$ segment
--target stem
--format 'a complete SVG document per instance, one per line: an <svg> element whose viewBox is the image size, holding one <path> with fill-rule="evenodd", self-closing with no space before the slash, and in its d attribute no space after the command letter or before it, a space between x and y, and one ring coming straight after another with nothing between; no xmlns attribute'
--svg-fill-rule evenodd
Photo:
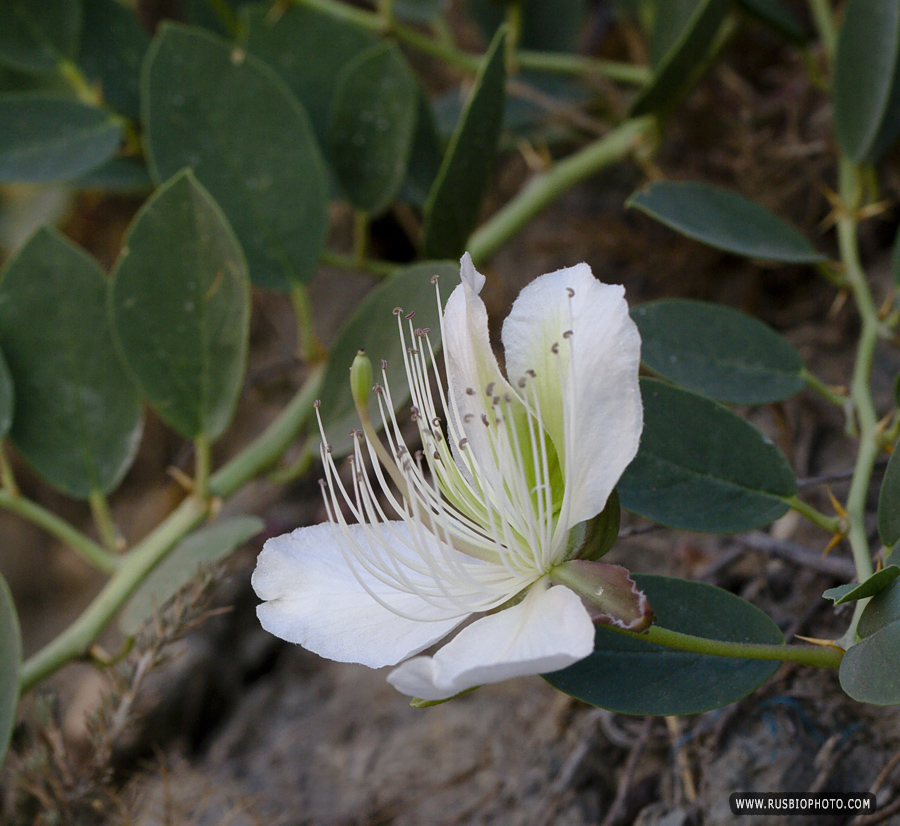
<svg viewBox="0 0 900 826"><path fill-rule="evenodd" d="M291 289L291 298L297 323L297 355L302 362L309 363L317 361L323 355L322 346L316 335L312 315L312 309L307 288L304 284L294 284Z"/></svg>
<svg viewBox="0 0 900 826"><path fill-rule="evenodd" d="M844 408L848 399L846 395L837 392L824 383L823 381L803 367L801 370L801 376L806 382L809 387L830 402L839 407Z"/></svg>
<svg viewBox="0 0 900 826"><path fill-rule="evenodd" d="M191 496L129 553L98 595L76 621L46 646L24 662L20 670L20 692L24 693L61 666L86 654L96 638L148 574L180 539L207 516L210 506L207 501Z"/></svg>
<svg viewBox="0 0 900 826"><path fill-rule="evenodd" d="M96 106L98 103L97 95L87 79L78 66L68 59L60 59L57 64L60 74L74 92L77 98L81 102Z"/></svg>
<svg viewBox="0 0 900 826"><path fill-rule="evenodd" d="M369 232L369 222L368 213L358 210L354 213L353 230L353 259L356 266L360 268L364 266L367 255Z"/></svg>
<svg viewBox="0 0 900 826"><path fill-rule="evenodd" d="M211 453L210 444L208 438L205 434L201 434L194 441L195 463L195 469L194 490L197 495L204 498L208 496L207 487L210 473L211 461Z"/></svg>
<svg viewBox="0 0 900 826"><path fill-rule="evenodd" d="M521 69L528 70L550 71L565 74L583 75L592 73L606 76L612 80L637 86L647 85L652 76L652 71L645 66L615 61L588 58L575 54L520 50L517 55L518 64Z"/></svg>
<svg viewBox="0 0 900 826"><path fill-rule="evenodd" d="M320 262L325 265L352 271L364 271L383 278L392 275L401 265L394 263L369 258L360 266L354 257L326 249L322 251L319 258Z"/></svg>
<svg viewBox="0 0 900 826"><path fill-rule="evenodd" d="M774 645L720 641L691 635L652 625L646 632L633 632L609 626L618 632L631 637L682 651L701 654L735 658L776 661L788 661L821 668L838 668L844 652L832 646L780 645Z"/></svg>
<svg viewBox="0 0 900 826"><path fill-rule="evenodd" d="M76 552L89 563L106 573L113 573L118 567L121 561L120 557L115 556L64 520L31 500L5 490L0 490L0 506L23 517L33 524L43 529Z"/></svg>
<svg viewBox="0 0 900 826"><path fill-rule="evenodd" d="M485 261L524 225L546 208L558 197L576 184L626 156L656 122L651 115L627 121L602 138L556 164L547 172L537 176L518 194L471 236L468 243L468 249L476 265Z"/></svg>
<svg viewBox="0 0 900 826"><path fill-rule="evenodd" d="M295 0L295 2L356 26L376 32L381 33L385 31L385 21L376 13L355 7L337 0Z"/></svg>
<svg viewBox="0 0 900 826"><path fill-rule="evenodd" d="M0 488L7 493L14 497L18 496L20 492L15 477L13 470L6 455L3 442L0 439Z"/></svg>
<svg viewBox="0 0 900 826"><path fill-rule="evenodd" d="M92 490L89 496L89 502L94 522L103 545L108 551L113 552L119 547L120 535L112 517L107 500L103 493L98 490Z"/></svg>
<svg viewBox="0 0 900 826"><path fill-rule="evenodd" d="M822 513L807 503L794 496L783 499L789 506L793 510L805 517L814 524L833 534L840 533L843 526L842 521L839 517L832 517Z"/></svg>
<svg viewBox="0 0 900 826"><path fill-rule="evenodd" d="M296 395L264 433L234 458L210 477L208 487L211 496L226 498L247 481L276 463L313 411L313 403L320 389L325 370L324 365L319 365L313 369Z"/></svg>
<svg viewBox="0 0 900 826"><path fill-rule="evenodd" d="M809 0L811 13L829 63L833 62L836 50L837 40L837 30L835 24L834 17L829 0Z"/></svg>

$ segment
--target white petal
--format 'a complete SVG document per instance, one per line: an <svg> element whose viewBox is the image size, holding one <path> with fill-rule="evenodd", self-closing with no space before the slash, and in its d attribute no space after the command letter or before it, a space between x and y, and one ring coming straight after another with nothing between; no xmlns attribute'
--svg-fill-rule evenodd
<svg viewBox="0 0 900 826"><path fill-rule="evenodd" d="M561 669L589 655L594 647L594 626L580 598L565 586L544 587L537 583L519 604L478 620L461 631L432 657L417 657L402 664L387 677L388 681L402 693L426 700L443 700L473 687L518 676L547 673Z"/></svg>
<svg viewBox="0 0 900 826"><path fill-rule="evenodd" d="M329 659L363 664L375 668L394 664L422 650L443 637L466 618L466 614L452 616L435 608L419 597L392 589L370 576L365 576L365 582L377 595L404 613L428 618L422 621L411 620L392 612L372 598L346 563L331 524L326 523L299 529L267 541L259 557L252 579L253 588L264 603L258 606L257 613L263 627L271 633ZM360 543L366 543L363 526L350 524L349 529ZM402 524L390 523L391 530L400 535L407 530Z"/></svg>
<svg viewBox="0 0 900 826"><path fill-rule="evenodd" d="M640 356L640 335L629 315L623 287L603 284L594 278L586 263L538 277L521 291L502 327L508 377L514 383L530 369L537 371L536 386L544 422L558 450L564 471L566 502L560 517L564 529L599 514L620 476L636 454L642 428L642 407L638 379ZM556 343L559 355L552 353Z"/></svg>

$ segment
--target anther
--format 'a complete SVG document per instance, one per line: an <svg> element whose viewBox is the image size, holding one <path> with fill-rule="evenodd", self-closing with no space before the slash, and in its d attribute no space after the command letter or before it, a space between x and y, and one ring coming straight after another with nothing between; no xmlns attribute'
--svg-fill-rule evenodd
<svg viewBox="0 0 900 826"><path fill-rule="evenodd" d="M489 426L489 421L487 415L484 413L481 414L481 419L483 423L485 426Z"/></svg>
<svg viewBox="0 0 900 826"><path fill-rule="evenodd" d="M464 424L465 423L470 423L474 417L475 414L471 413L466 413L463 417Z"/></svg>
<svg viewBox="0 0 900 826"><path fill-rule="evenodd" d="M433 453L433 458L438 461L440 461L440 456L438 451L436 449Z"/></svg>
<svg viewBox="0 0 900 826"><path fill-rule="evenodd" d="M431 283L434 284L438 283L439 277L438 273L436 274L431 277Z"/></svg>
<svg viewBox="0 0 900 826"><path fill-rule="evenodd" d="M415 311L411 311L405 315L405 319L407 320L411 320L413 319L415 315Z"/></svg>
<svg viewBox="0 0 900 826"><path fill-rule="evenodd" d="M384 391L383 387L380 383L376 383L373 387L373 392L374 392L379 395L383 395Z"/></svg>
<svg viewBox="0 0 900 826"><path fill-rule="evenodd" d="M517 383L520 388L524 388L525 387L527 383L525 379L526 378L520 378Z"/></svg>
<svg viewBox="0 0 900 826"><path fill-rule="evenodd" d="M529 369L525 371L527 375L532 378L536 378L536 373L533 369Z"/></svg>
<svg viewBox="0 0 900 826"><path fill-rule="evenodd" d="M326 483L324 479L320 478L319 480L318 478L318 483L324 492L327 486Z"/></svg>
<svg viewBox="0 0 900 826"><path fill-rule="evenodd" d="M333 449L331 444L327 444L326 447L326 453L331 454Z"/></svg>
<svg viewBox="0 0 900 826"><path fill-rule="evenodd" d="M386 370L388 365L388 364L387 360L383 359L381 361L381 367L382 371Z"/></svg>
<svg viewBox="0 0 900 826"><path fill-rule="evenodd" d="M485 395L489 396L493 395L493 389L495 385L495 382L490 382L487 386L485 390Z"/></svg>
<svg viewBox="0 0 900 826"><path fill-rule="evenodd" d="M423 457L423 453L421 449L415 451L414 457L417 463L417 464L421 464L421 461Z"/></svg>
<svg viewBox="0 0 900 826"><path fill-rule="evenodd" d="M551 347L551 351L554 355L559 353L559 346L558 342L554 342L552 346Z"/></svg>
<svg viewBox="0 0 900 826"><path fill-rule="evenodd" d="M431 421L431 423L435 428L439 428L441 424L441 419L439 416L435 416Z"/></svg>
<svg viewBox="0 0 900 826"><path fill-rule="evenodd" d="M314 408L318 410L321 406L321 401L317 398L314 402Z"/></svg>
<svg viewBox="0 0 900 826"><path fill-rule="evenodd" d="M492 406L496 406L495 407L499 404L500 398L499 396L493 396L492 401Z"/></svg>
<svg viewBox="0 0 900 826"><path fill-rule="evenodd" d="M475 391L472 387L467 387L465 391L467 395L473 396L475 395Z"/></svg>
<svg viewBox="0 0 900 826"><path fill-rule="evenodd" d="M569 296L570 297L574 297L575 293L574 289L570 287L567 287L567 292Z"/></svg>
<svg viewBox="0 0 900 826"><path fill-rule="evenodd" d="M573 334L573 330L570 329L563 332L563 338L567 339L571 337Z"/></svg>
<svg viewBox="0 0 900 826"><path fill-rule="evenodd" d="M463 449L468 443L468 438L464 438L459 441L458 445L460 449Z"/></svg>
<svg viewBox="0 0 900 826"><path fill-rule="evenodd" d="M412 347L408 347L407 350L409 354L415 356L419 354L419 350Z"/></svg>
<svg viewBox="0 0 900 826"><path fill-rule="evenodd" d="M399 306L397 306L392 311L395 316L398 316L403 313L403 308Z"/></svg>

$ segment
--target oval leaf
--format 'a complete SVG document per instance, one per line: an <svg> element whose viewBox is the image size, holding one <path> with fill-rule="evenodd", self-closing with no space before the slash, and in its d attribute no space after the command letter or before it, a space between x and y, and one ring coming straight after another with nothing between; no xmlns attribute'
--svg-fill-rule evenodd
<svg viewBox="0 0 900 826"><path fill-rule="evenodd" d="M320 396L322 417L333 452L339 456L352 448L351 430L360 428L350 390L349 371L358 350L363 348L371 359L375 370L376 381L382 381L379 364L383 358L387 363L386 373L395 405L399 407L409 398L408 382L404 365L404 355L393 310L397 305L408 311L415 311L415 326L430 329L431 344L437 352L440 345L440 330L438 308L432 277L437 275L444 279L442 292L445 297L450 294L445 282L455 285L459 279L459 266L448 262L424 262L400 270L369 293L342 327L331 350ZM381 423L375 400L370 398L372 422Z"/></svg>
<svg viewBox="0 0 900 826"><path fill-rule="evenodd" d="M120 615L119 626L124 634L131 636L137 633L144 621L155 614L182 588L195 578L201 569L213 566L237 548L262 531L265 526L261 519L249 516L242 516L223 520L213 525L199 529L182 540L169 552L165 558L140 585L132 596Z"/></svg>
<svg viewBox="0 0 900 826"><path fill-rule="evenodd" d="M878 527L881 541L887 548L891 548L900 541L900 442L894 448L887 465L879 494L877 513Z"/></svg>
<svg viewBox="0 0 900 826"><path fill-rule="evenodd" d="M425 255L437 259L458 259L465 250L466 243L479 217L482 200L496 153L503 120L506 81L505 52L506 30L501 27L484 59L472 94L452 136L426 204L423 231L423 248Z"/></svg>
<svg viewBox="0 0 900 826"><path fill-rule="evenodd" d="M141 403L114 350L106 310L107 279L97 263L85 252L51 229L40 229L6 266L0 279L0 347L7 361L16 393L14 420L10 435L19 452L51 485L71 496L85 499L94 491L107 492L115 488L130 465L138 445L142 419Z"/></svg>
<svg viewBox="0 0 900 826"><path fill-rule="evenodd" d="M656 380L641 379L644 408L644 429L638 454L619 481L618 490L622 507L662 524L687 530L721 533L741 532L770 523L784 514L789 508L785 500L796 492L795 477L783 454L752 425L726 408L708 399Z"/></svg>
<svg viewBox="0 0 900 826"><path fill-rule="evenodd" d="M8 434L11 428L13 419L15 402L15 393L11 375L5 359L0 352L0 439L4 439Z"/></svg>
<svg viewBox="0 0 900 826"><path fill-rule="evenodd" d="M858 163L868 160L876 160L893 142L900 127L900 0L848 0L844 7L843 19L839 32L835 62L833 96L835 133L843 152Z"/></svg>
<svg viewBox="0 0 900 826"><path fill-rule="evenodd" d="M736 310L700 301L672 299L635 306L630 313L640 331L642 342L641 359L650 370L674 383L721 402L739 404L764 404L788 398L805 388L802 358L792 345L760 321Z"/></svg>
<svg viewBox="0 0 900 826"><path fill-rule="evenodd" d="M563 670L544 675L544 679L559 690L599 707L621 713L648 715L684 715L714 709L743 698L771 677L779 667L779 662L730 658L684 652L621 634L599 624L595 631L595 649L590 656ZM639 587L646 595L657 617L656 624L663 628L715 640L782 645L783 637L773 621L750 603L726 591L707 584L651 575L632 575Z"/></svg>
<svg viewBox="0 0 900 826"><path fill-rule="evenodd" d="M79 0L52 0L36 3L32 0L0 0L0 63L23 72L45 73L57 71L60 61L73 56L77 48L81 24L81 8Z"/></svg>
<svg viewBox="0 0 900 826"><path fill-rule="evenodd" d="M209 194L187 169L162 187L142 206L129 230L113 275L110 302L115 339L126 363L143 394L163 420L184 437L216 439L229 425L243 380L247 357L250 308L250 292L247 267L240 247L224 216Z"/></svg>
<svg viewBox="0 0 900 826"><path fill-rule="evenodd" d="M858 626L858 633L860 637L868 637L890 624L900 619L900 582L894 581L890 583L872 598L863 611Z"/></svg>
<svg viewBox="0 0 900 826"><path fill-rule="evenodd" d="M839 672L841 686L848 695L857 701L879 705L900 705L900 619L890 623L850 648L842 659Z"/></svg>
<svg viewBox="0 0 900 826"><path fill-rule="evenodd" d="M653 112L672 104L690 85L706 61L707 55L723 21L731 6L730 0L696 0L694 9L678 33L667 33L666 40L671 43L664 57L660 60L652 81L635 99L631 107L631 114L635 117Z"/></svg>
<svg viewBox="0 0 900 826"><path fill-rule="evenodd" d="M19 671L22 655L21 636L17 613L6 581L0 573L0 765L2 765L10 740L15 722L19 693Z"/></svg>
<svg viewBox="0 0 900 826"><path fill-rule="evenodd" d="M102 165L116 154L122 137L122 126L102 109L55 95L25 93L0 97L0 183L16 182L39 183L70 180Z"/></svg>
<svg viewBox="0 0 900 826"><path fill-rule="evenodd" d="M327 233L327 196L325 166L303 108L274 71L247 53L204 31L166 23L150 47L142 76L142 115L151 171L158 183L187 166L193 168L198 180L209 190L227 216L244 249L254 284L282 289L309 279L315 270Z"/></svg>
<svg viewBox="0 0 900 826"><path fill-rule="evenodd" d="M638 209L678 232L706 244L733 254L788 263L816 263L826 260L801 233L764 208L729 190L701 183L689 182L658 181L634 193L625 204Z"/></svg>
<svg viewBox="0 0 900 826"><path fill-rule="evenodd" d="M338 80L332 104L329 133L329 149L332 166L343 190L354 207L371 215L379 215L393 202L404 180L415 130L418 103L418 84L406 60L393 43L385 42L364 51L349 62L343 69Z"/></svg>
<svg viewBox="0 0 900 826"><path fill-rule="evenodd" d="M862 583L858 584L851 583L826 590L823 594L823 598L834 600L834 606L874 596L884 589L900 575L900 566L891 565L876 572Z"/></svg>

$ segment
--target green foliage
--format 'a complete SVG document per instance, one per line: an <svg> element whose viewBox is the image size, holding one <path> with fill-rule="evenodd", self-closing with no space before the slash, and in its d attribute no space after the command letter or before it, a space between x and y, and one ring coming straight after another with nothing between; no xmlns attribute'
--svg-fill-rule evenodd
<svg viewBox="0 0 900 826"><path fill-rule="evenodd" d="M900 0L849 0L845 5L835 62L833 96L835 133L843 151L855 162L876 161L893 144L900 129Z"/></svg>
<svg viewBox="0 0 900 826"><path fill-rule="evenodd" d="M0 183L17 182L41 183L70 180L102 165L115 155L122 137L122 125L102 109L60 96L41 93L23 93L0 96Z"/></svg>
<svg viewBox="0 0 900 826"><path fill-rule="evenodd" d="M383 43L363 51L345 65L340 73L332 102L328 145L331 162L343 191L356 209L371 215L379 215L393 202L405 178L416 125L416 117L419 104L419 89L414 75L402 53L390 43Z"/></svg>
<svg viewBox="0 0 900 826"><path fill-rule="evenodd" d="M887 466L879 494L877 511L878 529L882 543L888 548L893 548L900 540L900 455L900 445L897 445L892 453Z"/></svg>
<svg viewBox="0 0 900 826"><path fill-rule="evenodd" d="M900 574L900 566L892 565L876 572L864 582L858 584L850 583L826 590L823 594L824 598L833 600L835 605L856 601L874 596L891 584Z"/></svg>
<svg viewBox="0 0 900 826"><path fill-rule="evenodd" d="M11 375L5 359L0 352L0 439L5 438L11 429L15 406L15 393Z"/></svg>
<svg viewBox="0 0 900 826"><path fill-rule="evenodd" d="M625 204L638 209L680 233L716 248L738 255L787 263L817 263L826 260L801 233L762 207L729 190L705 184L692 182L657 181L634 193Z"/></svg>
<svg viewBox="0 0 900 826"><path fill-rule="evenodd" d="M19 671L22 655L21 637L17 613L6 581L0 573L0 766L3 762L15 722L19 695Z"/></svg>
<svg viewBox="0 0 900 826"><path fill-rule="evenodd" d="M804 24L797 18L792 10L780 0L737 0L739 6L746 12L772 28L787 39L801 45L806 43L810 38L810 33Z"/></svg>
<svg viewBox="0 0 900 826"><path fill-rule="evenodd" d="M0 278L0 348L6 358L15 389L15 413L10 436L18 451L50 484L71 496L85 499L94 491L107 492L116 487L133 460L141 431L142 413L140 402L114 351L106 310L107 280L95 260L52 229L41 229L7 264Z"/></svg>
<svg viewBox="0 0 900 826"><path fill-rule="evenodd" d="M110 295L110 306L116 343L141 393L165 422L186 438L204 437L211 441L222 434L230 422L243 381L247 356L250 307L249 279L243 253L222 211L189 171L184 171L162 186L142 207L130 228L114 272Z"/></svg>
<svg viewBox="0 0 900 826"><path fill-rule="evenodd" d="M31 0L0 0L0 63L23 72L47 73L56 71L61 61L72 58L77 50L82 20L80 0L49 0L37 4Z"/></svg>
<svg viewBox="0 0 900 826"><path fill-rule="evenodd" d="M490 170L496 153L503 117L506 78L504 49L506 40L505 28L501 28L497 33L486 56L471 96L452 136L441 166L426 203L423 233L423 251L426 256L436 259L457 259L465 250L466 243L478 220Z"/></svg>
<svg viewBox="0 0 900 826"><path fill-rule="evenodd" d="M843 657L839 672L841 686L848 695L857 701L880 705L900 705L900 680L898 676L898 653L900 649L900 618L884 626L849 649Z"/></svg>
<svg viewBox="0 0 900 826"><path fill-rule="evenodd" d="M549 3L542 0L526 0L517 4L521 15L518 42L519 48L555 52L570 52L575 50L586 10L586 0L555 0ZM468 0L469 12L487 38L492 39L505 18L505 4L494 0Z"/></svg>
<svg viewBox="0 0 900 826"><path fill-rule="evenodd" d="M721 402L739 404L764 404L785 399L805 388L801 356L792 345L761 322L733 309L698 301L671 299L639 305L633 308L631 314L641 333L643 363L657 375L695 392Z"/></svg>
<svg viewBox="0 0 900 826"><path fill-rule="evenodd" d="M202 30L166 23L149 48L142 76L142 117L151 172L158 183L189 166L225 212L246 254L253 283L281 289L311 278L324 244L327 227L327 199L325 166L303 108L275 72L251 55Z"/></svg>
<svg viewBox="0 0 900 826"><path fill-rule="evenodd" d="M778 668L777 662L715 656L677 650L620 633L606 626L598 625L595 631L595 646L593 654L572 666L543 676L551 685L590 704L621 713L645 715L680 715L697 713L719 707L743 698L771 677ZM648 598L657 618L656 624L666 629L714 640L748 643L781 644L784 638L773 621L747 601L711 585L652 575L637 575L632 576Z"/></svg>
<svg viewBox="0 0 900 826"><path fill-rule="evenodd" d="M706 398L656 380L642 378L641 385L644 408L644 429L638 454L619 482L618 491L623 507L662 524L687 530L723 533L740 532L766 524L782 516L789 507L784 500L796 492L795 476L779 449L750 424L726 408Z"/></svg>

